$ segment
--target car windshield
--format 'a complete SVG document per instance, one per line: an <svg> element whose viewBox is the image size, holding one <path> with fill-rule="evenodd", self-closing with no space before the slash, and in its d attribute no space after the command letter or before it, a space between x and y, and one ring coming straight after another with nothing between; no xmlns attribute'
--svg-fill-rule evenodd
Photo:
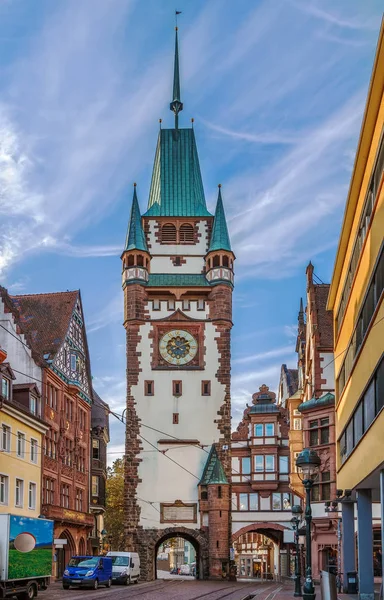
<svg viewBox="0 0 384 600"><path fill-rule="evenodd" d="M96 567L98 563L99 559L99 557L72 557L69 562L69 566L71 567L75 567L88 569Z"/></svg>
<svg viewBox="0 0 384 600"><path fill-rule="evenodd" d="M112 556L112 565L115 566L124 566L124 567L129 565L129 557L125 556Z"/></svg>

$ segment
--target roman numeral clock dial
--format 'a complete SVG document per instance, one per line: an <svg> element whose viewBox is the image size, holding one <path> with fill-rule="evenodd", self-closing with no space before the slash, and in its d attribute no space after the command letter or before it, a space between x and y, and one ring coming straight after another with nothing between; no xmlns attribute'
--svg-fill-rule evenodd
<svg viewBox="0 0 384 600"><path fill-rule="evenodd" d="M172 330L162 336L159 343L159 348L160 354L164 360L170 364L177 366L187 365L196 355L198 347L198 344L195 338L188 332L184 330Z"/></svg>

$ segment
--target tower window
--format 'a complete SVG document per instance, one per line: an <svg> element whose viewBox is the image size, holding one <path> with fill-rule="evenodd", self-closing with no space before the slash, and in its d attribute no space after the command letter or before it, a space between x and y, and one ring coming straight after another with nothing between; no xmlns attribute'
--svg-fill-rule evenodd
<svg viewBox="0 0 384 600"><path fill-rule="evenodd" d="M144 266L143 256L139 255L137 257L137 265L140 266Z"/></svg>
<svg viewBox="0 0 384 600"><path fill-rule="evenodd" d="M198 299L197 302L197 310L205 310L205 300L203 299Z"/></svg>
<svg viewBox="0 0 384 600"><path fill-rule="evenodd" d="M168 310L175 310L175 300L173 299L168 301Z"/></svg>
<svg viewBox="0 0 384 600"><path fill-rule="evenodd" d="M169 224L164 224L161 230L161 242L164 243L176 243L177 239L177 233L176 226L172 224L168 223Z"/></svg>
<svg viewBox="0 0 384 600"><path fill-rule="evenodd" d="M213 258L213 267L219 267L220 265L220 259L219 255L215 255Z"/></svg>
<svg viewBox="0 0 384 600"><path fill-rule="evenodd" d="M154 394L154 381L146 380L144 383L144 394L147 396L153 396Z"/></svg>
<svg viewBox="0 0 384 600"><path fill-rule="evenodd" d="M181 226L179 230L179 239L180 243L193 243L194 241L194 230L193 225L187 223L182 225Z"/></svg>
<svg viewBox="0 0 384 600"><path fill-rule="evenodd" d="M184 299L183 302L183 310L186 311L190 310L190 301L186 299Z"/></svg>
<svg viewBox="0 0 384 600"><path fill-rule="evenodd" d="M179 424L179 413L173 413L173 424Z"/></svg>
<svg viewBox="0 0 384 600"><path fill-rule="evenodd" d="M181 396L182 394L182 381L173 381L173 395L176 396Z"/></svg>
<svg viewBox="0 0 384 600"><path fill-rule="evenodd" d="M159 310L161 309L161 305L160 300L153 300L153 310Z"/></svg>
<svg viewBox="0 0 384 600"><path fill-rule="evenodd" d="M220 486L218 486L218 498L221 499L222 497L222 487Z"/></svg>
<svg viewBox="0 0 384 600"><path fill-rule="evenodd" d="M202 381L202 396L210 396L211 394L211 382L209 381Z"/></svg>
<svg viewBox="0 0 384 600"><path fill-rule="evenodd" d="M229 267L229 258L227 256L223 256L223 267Z"/></svg>
<svg viewBox="0 0 384 600"><path fill-rule="evenodd" d="M128 258L128 267L133 266L134 266L134 257L133 255L129 255Z"/></svg>
<svg viewBox="0 0 384 600"><path fill-rule="evenodd" d="M217 539L216 546L218 550L219 547L219 542Z"/></svg>

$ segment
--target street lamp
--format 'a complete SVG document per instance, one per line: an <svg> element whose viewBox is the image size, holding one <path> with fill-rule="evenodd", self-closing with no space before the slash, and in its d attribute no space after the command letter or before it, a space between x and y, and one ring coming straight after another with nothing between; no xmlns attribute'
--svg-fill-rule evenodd
<svg viewBox="0 0 384 600"><path fill-rule="evenodd" d="M303 511L302 507L299 505L294 505L291 510L293 515L291 521L295 535L296 556L295 559L295 588L294 597L302 597L301 584L300 559L299 552L299 528L301 520L301 516Z"/></svg>
<svg viewBox="0 0 384 600"><path fill-rule="evenodd" d="M314 482L318 476L321 459L315 451L307 448L302 451L298 456L296 460L296 464L299 477L303 483L306 493L306 505L305 509L306 529L306 573L305 582L303 588L303 596L304 600L315 600L315 590L312 577L311 542L311 530L312 514L310 493Z"/></svg>

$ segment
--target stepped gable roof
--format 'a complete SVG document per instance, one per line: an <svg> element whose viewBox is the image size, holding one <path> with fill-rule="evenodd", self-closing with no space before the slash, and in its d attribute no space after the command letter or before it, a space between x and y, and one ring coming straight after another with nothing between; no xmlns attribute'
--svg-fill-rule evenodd
<svg viewBox="0 0 384 600"><path fill-rule="evenodd" d="M200 481L199 485L222 484L228 484L227 478L225 474L223 466L217 452L215 445L212 445L210 452L205 465L202 477Z"/></svg>
<svg viewBox="0 0 384 600"><path fill-rule="evenodd" d="M231 251L231 247L225 214L222 198L221 191L221 185L219 185L219 189L217 202L211 238L209 247L208 252L214 251L221 250Z"/></svg>
<svg viewBox="0 0 384 600"><path fill-rule="evenodd" d="M298 369L287 369L287 379L289 387L290 395L291 395L295 394L298 389Z"/></svg>
<svg viewBox="0 0 384 600"><path fill-rule="evenodd" d="M62 344L67 334L75 304L79 296L79 290L62 292L11 296L12 303L19 313L22 329L29 334L33 347L42 359L47 354L55 356Z"/></svg>
<svg viewBox="0 0 384 600"><path fill-rule="evenodd" d="M128 227L125 245L125 251L134 249L148 252L144 231L142 226L140 210L137 197L136 188L136 184L134 184L134 191L129 222Z"/></svg>

